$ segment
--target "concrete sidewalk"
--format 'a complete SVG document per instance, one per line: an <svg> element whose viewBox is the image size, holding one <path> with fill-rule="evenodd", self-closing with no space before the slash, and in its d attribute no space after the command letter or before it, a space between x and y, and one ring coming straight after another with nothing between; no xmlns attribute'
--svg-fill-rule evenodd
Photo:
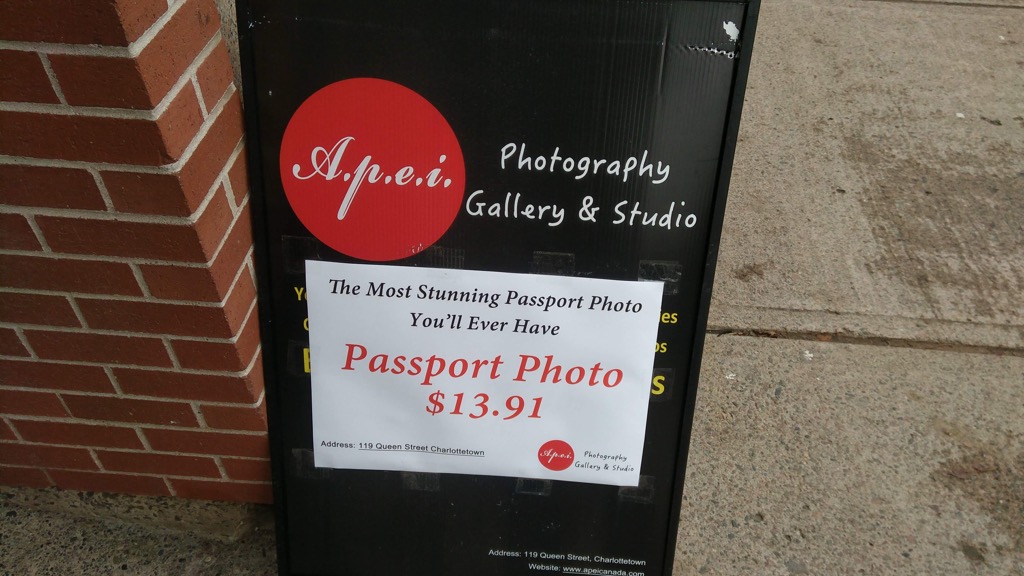
<svg viewBox="0 0 1024 576"><path fill-rule="evenodd" d="M732 575L849 574L915 575L952 574L1024 575L1024 56L1024 1L764 0L723 237L688 471L675 573ZM170 500L3 489L0 493L0 574L275 574L272 524L267 508Z"/></svg>
<svg viewBox="0 0 1024 576"><path fill-rule="evenodd" d="M676 574L1024 574L1024 75L1024 2L942 2L766 0L762 8L711 314L711 330L706 349L686 485Z"/></svg>

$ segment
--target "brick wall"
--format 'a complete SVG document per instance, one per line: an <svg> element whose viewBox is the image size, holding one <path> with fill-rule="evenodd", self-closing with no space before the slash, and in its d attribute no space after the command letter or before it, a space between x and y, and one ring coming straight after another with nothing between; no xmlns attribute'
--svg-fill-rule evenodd
<svg viewBox="0 0 1024 576"><path fill-rule="evenodd" d="M270 500L268 453L243 146L241 107L213 0L3 0L0 4L0 484L264 502Z"/></svg>

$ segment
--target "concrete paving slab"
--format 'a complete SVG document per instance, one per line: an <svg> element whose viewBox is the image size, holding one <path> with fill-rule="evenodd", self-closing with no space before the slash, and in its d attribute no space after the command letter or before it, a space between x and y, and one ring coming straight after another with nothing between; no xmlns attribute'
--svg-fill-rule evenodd
<svg viewBox="0 0 1024 576"><path fill-rule="evenodd" d="M712 328L789 332L818 327L821 332L1014 350L1024 348L1024 139L1024 9L920 2L766 0L762 7L727 212L711 318Z"/></svg>
<svg viewBox="0 0 1024 576"><path fill-rule="evenodd" d="M145 576L272 576L277 574L272 512L270 507L110 494L98 494L63 491L2 488L0 492L0 574L7 576L54 576L119 574Z"/></svg>
<svg viewBox="0 0 1024 576"><path fill-rule="evenodd" d="M721 336L708 339L690 453L675 574L737 575L930 575L943 574L1024 575L1024 358L734 336Z"/></svg>

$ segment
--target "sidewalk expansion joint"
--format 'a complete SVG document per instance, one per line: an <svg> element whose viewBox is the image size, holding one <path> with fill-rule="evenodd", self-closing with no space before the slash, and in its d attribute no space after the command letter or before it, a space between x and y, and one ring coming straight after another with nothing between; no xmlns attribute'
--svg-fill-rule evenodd
<svg viewBox="0 0 1024 576"><path fill-rule="evenodd" d="M965 1L949 0L863 0L861 1L897 4L915 4L958 7L971 8L1000 9L1015 9L1019 10L1024 9L1024 5L992 3L982 3Z"/></svg>
<svg viewBox="0 0 1024 576"><path fill-rule="evenodd" d="M871 336L853 336L845 334L824 332L715 328L708 328L707 334L713 336L740 336L788 340L861 345L922 350L1018 357L1024 357L1024 349L1005 347L976 345Z"/></svg>

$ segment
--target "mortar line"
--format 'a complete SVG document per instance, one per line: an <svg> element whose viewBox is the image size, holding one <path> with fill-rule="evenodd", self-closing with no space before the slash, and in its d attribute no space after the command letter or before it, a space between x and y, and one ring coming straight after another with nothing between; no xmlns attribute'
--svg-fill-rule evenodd
<svg viewBox="0 0 1024 576"><path fill-rule="evenodd" d="M206 268L210 267L210 262L191 262L142 258L127 256L101 256L66 252L62 253L42 252L35 250L5 250L0 250L0 255L40 257L55 260L73 260L95 262L118 263L134 263L146 265L171 266L189 268Z"/></svg>
<svg viewBox="0 0 1024 576"><path fill-rule="evenodd" d="M209 111L207 108L202 91L200 88L198 80L194 72L189 78L192 87L197 99L204 121L209 117Z"/></svg>
<svg viewBox="0 0 1024 576"><path fill-rule="evenodd" d="M144 394L125 394L118 388L116 393L104 392L96 392L84 390L54 389L36 386L4 386L5 390L28 392L48 392L58 395L62 394L83 397L98 398L143 400L162 403L179 404L189 404L195 402L207 406L227 408L242 408L249 409L258 408L260 402L236 402L216 400L208 400L193 398L170 398L166 396L156 396ZM60 417L47 416L41 418L47 421L59 419ZM121 422L121 425L132 425L132 422ZM18 415L19 418L26 418L30 415ZM192 426L187 428L195 430L199 428Z"/></svg>
<svg viewBox="0 0 1024 576"><path fill-rule="evenodd" d="M146 283L139 264L132 262L128 264L128 265L136 279L144 298L150 299L163 300L154 297L149 289L148 284Z"/></svg>
<svg viewBox="0 0 1024 576"><path fill-rule="evenodd" d="M28 421L44 423L59 423L120 428L121 429L136 429L144 434L145 429L167 431L253 436L265 436L267 431L261 431L226 429L189 427L160 424L95 420L83 418L65 418L23 415L8 415L23 421ZM141 452L143 449L133 448L117 448L120 450ZM54 444L51 442L33 442L39 444ZM156 452L169 452L165 450L152 450ZM258 458L256 455L249 458ZM148 441L144 444L149 445Z"/></svg>
<svg viewBox="0 0 1024 576"><path fill-rule="evenodd" d="M60 103L67 107L68 103L47 55L43 53L37 53L41 61L41 63L55 93Z"/></svg>
<svg viewBox="0 0 1024 576"><path fill-rule="evenodd" d="M136 430L144 435L146 429L166 431L203 433L250 436L265 436L267 431L262 431L208 428L204 429L193 426L187 426L147 423L104 420L96 420L84 418L22 415L8 415L19 420L46 423L56 423L77 424L91 426L103 426ZM121 449L131 451L143 451L138 449ZM150 446L148 440L143 445ZM41 444L49 444L46 442L34 442ZM259 458L254 455L249 458ZM160 450L153 450L160 453ZM152 450L151 446L147 449Z"/></svg>
<svg viewBox="0 0 1024 576"><path fill-rule="evenodd" d="M77 366L107 368L165 373L172 373L190 376L213 376L233 378L243 378L248 376L255 364L255 357L259 354L254 352L254 356L245 369L238 371L224 371L178 368L163 366L159 367L142 365L126 364L116 364L111 367L109 362L91 362L57 359L47 359L4 355L0 358L14 362L43 362L49 364L58 364L70 366ZM54 390L92 395L109 395L109 393L97 393L93 392L58 388L52 389L44 388L48 390ZM8 384L4 386L12 389L21 387ZM34 388L28 387L24 390L30 391ZM155 397L159 400L165 400L167 398Z"/></svg>
<svg viewBox="0 0 1024 576"><path fill-rule="evenodd" d="M152 447L148 439L143 432L141 426L137 425L132 427L136 434L139 440L143 447L144 451L153 451Z"/></svg>
<svg viewBox="0 0 1024 576"><path fill-rule="evenodd" d="M95 448L87 448L88 452L96 465L101 472L105 472L107 471L96 453Z"/></svg>
<svg viewBox="0 0 1024 576"><path fill-rule="evenodd" d="M170 338L165 336L160 339L164 345L166 351L171 360L173 368L176 370L180 370L182 367L181 363L175 352L171 343Z"/></svg>
<svg viewBox="0 0 1024 576"><path fill-rule="evenodd" d="M53 393L58 400L68 415L70 416L73 414L72 412L66 403L60 392Z"/></svg>
<svg viewBox="0 0 1024 576"><path fill-rule="evenodd" d="M0 40L0 49L24 52L36 52L42 54L53 54L79 56L94 56L114 58L127 58L132 57L127 46L111 46L88 44L76 44L58 43Z"/></svg>
<svg viewBox="0 0 1024 576"><path fill-rule="evenodd" d="M240 205L236 201L234 191L229 177L226 172L227 168L232 165L229 161L225 166L225 174L221 177L219 177L215 183L224 187L233 216L237 216L241 209Z"/></svg>
<svg viewBox="0 0 1024 576"><path fill-rule="evenodd" d="M21 214L27 221L42 249L42 253L47 254L54 254L51 248L50 248L42 231L35 219L35 214ZM37 253L37 251L31 251Z"/></svg>
<svg viewBox="0 0 1024 576"><path fill-rule="evenodd" d="M40 360L38 355L29 342L21 326L16 325L11 328L13 329L23 345L26 348L30 355L28 359L20 358L23 360Z"/></svg>
<svg viewBox="0 0 1024 576"><path fill-rule="evenodd" d="M49 294L61 296L66 295L71 295L84 300L99 300L115 302L124 302L158 304L204 308L222 308L226 300L216 301L182 300L176 300L138 296L131 296L95 294L88 294L50 290L35 290L19 288L12 289L0 289L0 295L7 293L22 294ZM10 323L0 321L1 326ZM68 328L64 327L54 326L51 328ZM37 327L46 325L33 325Z"/></svg>
<svg viewBox="0 0 1024 576"><path fill-rule="evenodd" d="M74 296L68 294L64 294L64 295L81 325L81 328L89 329L89 325L80 308Z"/></svg>
<svg viewBox="0 0 1024 576"><path fill-rule="evenodd" d="M231 480L222 462L220 454L213 458L215 463L221 474L221 480Z"/></svg>
<svg viewBox="0 0 1024 576"><path fill-rule="evenodd" d="M113 388L116 394L116 396L121 397L125 396L123 391L115 374L114 373L112 368L108 366L104 366L103 369L105 373L110 381Z"/></svg>
<svg viewBox="0 0 1024 576"><path fill-rule="evenodd" d="M199 400L190 402L190 406L196 419L200 429L211 429L207 423L201 409Z"/></svg>
<svg viewBox="0 0 1024 576"><path fill-rule="evenodd" d="M93 177L108 212L116 212L116 209L108 190L98 170L90 167L86 169Z"/></svg>
<svg viewBox="0 0 1024 576"><path fill-rule="evenodd" d="M157 333L141 333L136 330L115 330L44 325L40 324L19 324L4 322L0 322L0 328L23 329L56 332L94 335L125 336L150 339L156 339L167 337L173 340L218 344L238 344L238 334L229 337L219 338L204 337L193 335L161 334ZM49 359L51 361L58 361L66 364L99 365L108 364L105 362L95 362L58 359ZM123 364L118 367L131 367L140 365ZM0 357L13 357L1 353ZM54 293L56 297L64 294ZM1 297L4 292L0 292ZM35 358L41 360L47 359Z"/></svg>
<svg viewBox="0 0 1024 576"><path fill-rule="evenodd" d="M15 436L15 439L21 442L25 442L25 440L18 429L15 427L11 419L12 415L6 415L1 418Z"/></svg>

